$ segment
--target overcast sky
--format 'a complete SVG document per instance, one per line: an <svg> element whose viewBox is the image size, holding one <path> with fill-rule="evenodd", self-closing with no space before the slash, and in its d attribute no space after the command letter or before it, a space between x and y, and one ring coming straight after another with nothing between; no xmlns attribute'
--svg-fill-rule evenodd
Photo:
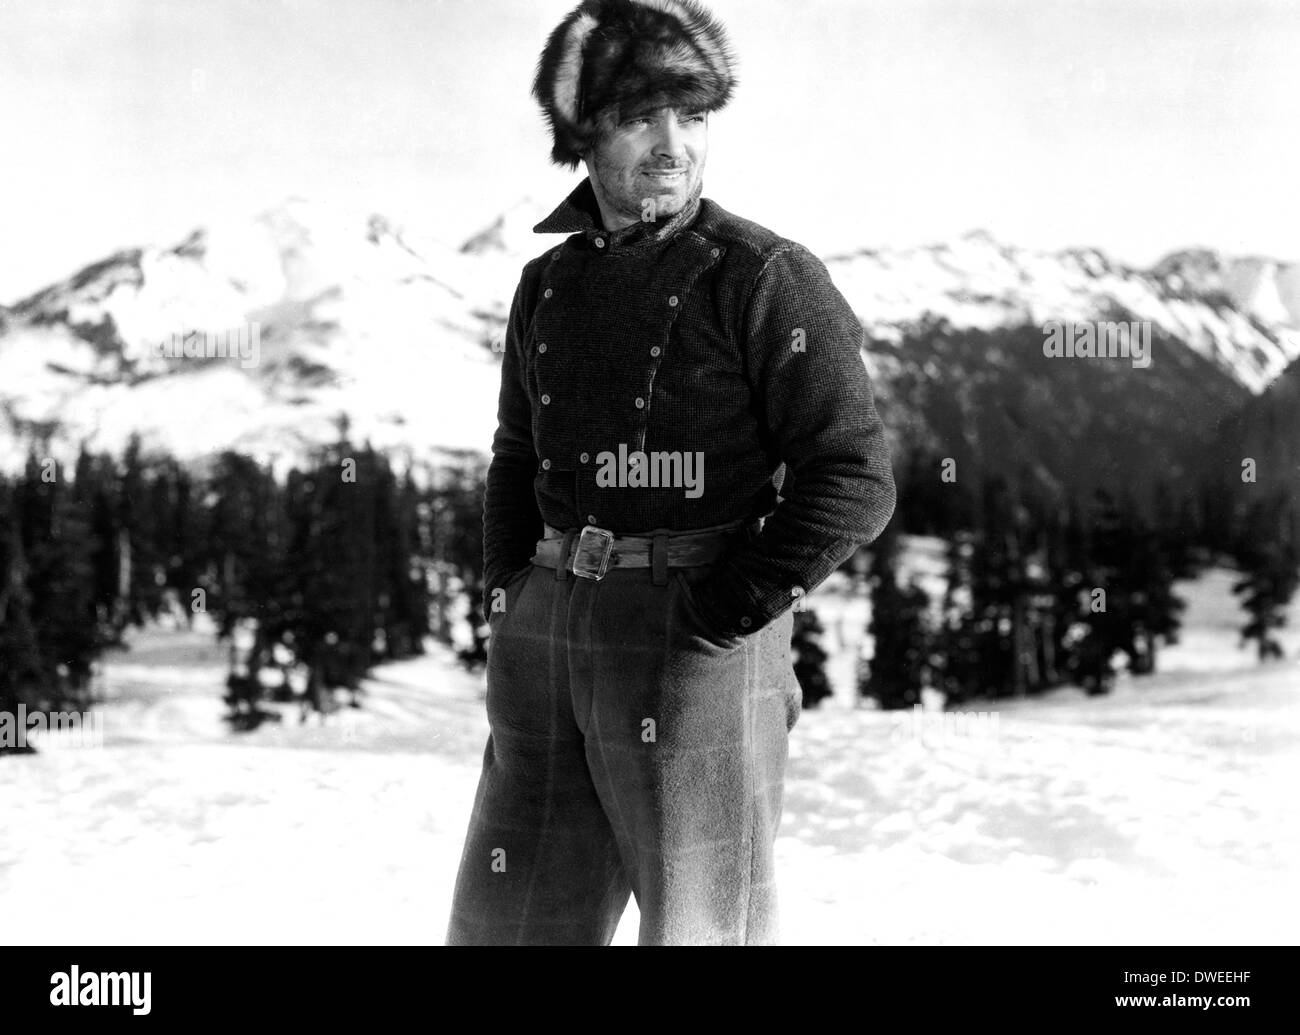
<svg viewBox="0 0 1300 1035"><path fill-rule="evenodd" d="M1189 244L1300 259L1300 4L1289 2L954 0L715 0L707 6L725 23L739 57L736 99L712 119L704 195L821 253L939 240L982 226L1011 243L1046 248L1091 244L1138 265ZM528 92L539 51L572 0L0 0L0 302L11 302L119 247L176 241L196 225L274 204L292 193L358 204L457 241L525 195L556 204L583 176L550 166L547 129Z"/></svg>

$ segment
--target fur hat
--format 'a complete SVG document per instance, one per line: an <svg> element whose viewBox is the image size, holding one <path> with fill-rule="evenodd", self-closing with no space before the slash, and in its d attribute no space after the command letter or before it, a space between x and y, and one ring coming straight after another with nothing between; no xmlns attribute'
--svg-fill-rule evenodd
<svg viewBox="0 0 1300 1035"><path fill-rule="evenodd" d="M725 106L735 88L734 59L722 26L696 0L584 0L552 31L539 60L532 91L550 124L553 139L552 162L573 170L597 138L599 113L611 104L626 107L657 98L665 105L700 111L715 111Z"/></svg>

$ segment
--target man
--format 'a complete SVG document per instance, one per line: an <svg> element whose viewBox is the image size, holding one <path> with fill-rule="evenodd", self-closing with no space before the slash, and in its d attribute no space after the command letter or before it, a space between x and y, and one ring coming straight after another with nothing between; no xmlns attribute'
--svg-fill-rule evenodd
<svg viewBox="0 0 1300 1035"><path fill-rule="evenodd" d="M532 87L553 130L552 161L572 169L584 160L589 175L535 231L571 235L526 265L509 313L496 432L484 507L485 608L491 628L487 704L491 730L454 896L448 943L609 944L631 893L639 903L641 944L760 944L778 938L772 850L781 812L788 738L801 704L789 652L796 601L884 528L896 502L890 463L860 350L862 328L820 261L806 249L701 197L709 112L720 109L734 90L733 61L723 30L702 7L687 0L585 0L551 33Z"/></svg>

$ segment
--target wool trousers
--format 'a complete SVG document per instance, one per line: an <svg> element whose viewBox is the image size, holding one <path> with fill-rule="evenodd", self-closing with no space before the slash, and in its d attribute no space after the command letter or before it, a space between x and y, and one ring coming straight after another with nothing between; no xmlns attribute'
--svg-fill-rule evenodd
<svg viewBox="0 0 1300 1035"><path fill-rule="evenodd" d="M631 894L640 910L639 944L775 944L779 934L773 846L781 816L788 737L798 718L802 695L791 662L792 611L747 636L719 637L699 618L690 587L709 576L714 565L672 568L658 585L650 567L612 568L600 581L578 577L570 571L533 564L505 580L505 610L490 617L486 702L490 731L455 887L447 944L609 944Z"/></svg>

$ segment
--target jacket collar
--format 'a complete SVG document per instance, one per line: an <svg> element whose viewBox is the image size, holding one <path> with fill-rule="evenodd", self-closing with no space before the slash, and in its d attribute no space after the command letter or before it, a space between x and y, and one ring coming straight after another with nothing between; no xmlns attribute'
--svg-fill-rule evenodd
<svg viewBox="0 0 1300 1035"><path fill-rule="evenodd" d="M586 177L550 214L533 228L535 233L582 233L590 246L598 238L603 238L609 250L646 246L664 241L691 225L699 214L701 193L698 189L689 202L680 212L652 221L640 221L629 226L612 231L605 229L590 177Z"/></svg>

